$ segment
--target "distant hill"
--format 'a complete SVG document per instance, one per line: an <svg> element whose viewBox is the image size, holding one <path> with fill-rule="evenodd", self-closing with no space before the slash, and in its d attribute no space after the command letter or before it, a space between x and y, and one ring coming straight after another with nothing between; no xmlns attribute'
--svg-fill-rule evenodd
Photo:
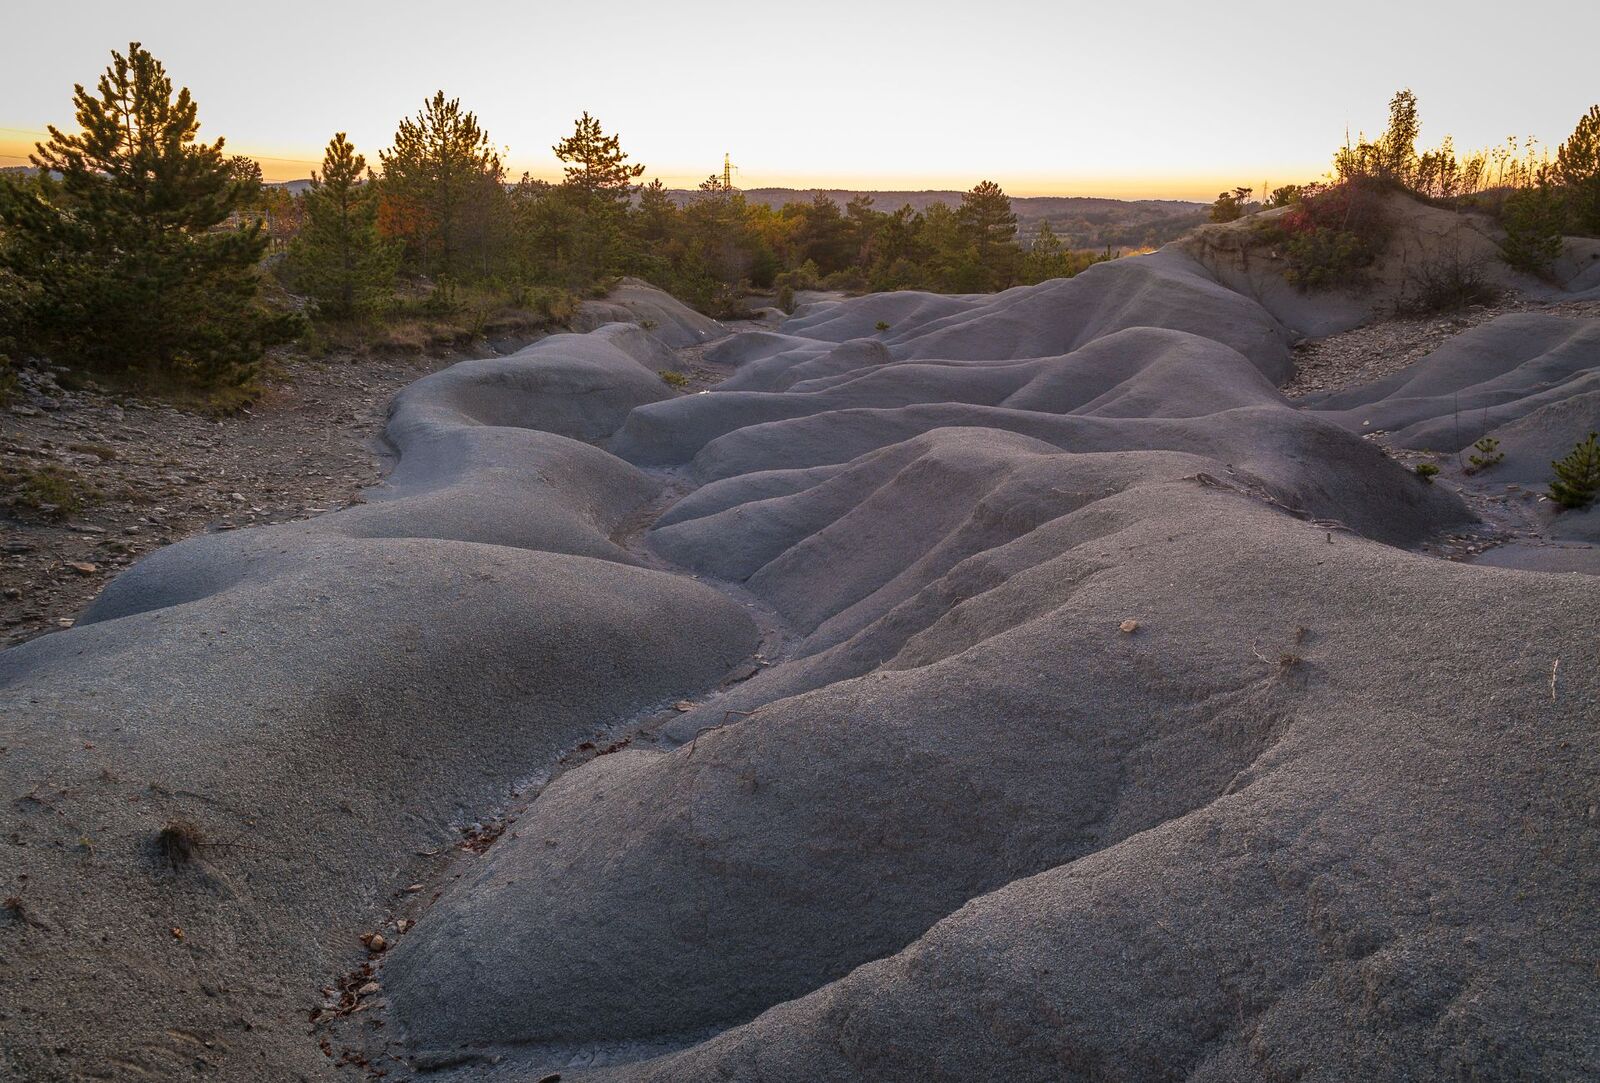
<svg viewBox="0 0 1600 1083"><path fill-rule="evenodd" d="M1095 197L1044 196L1040 197L1012 197L1012 206L1025 244L1045 221L1070 247L1085 248L1158 246L1176 238L1207 219L1208 204L1173 200L1123 200ZM913 191L865 191L830 189L759 188L743 190L746 200L776 208L791 202L810 202L820 191L842 206L858 196L871 196L875 210L891 211L908 204L920 212L939 202L955 208L960 203L962 192L937 190ZM697 193L687 190L669 190L669 194L679 206L690 202Z"/></svg>
<svg viewBox="0 0 1600 1083"><path fill-rule="evenodd" d="M1018 218L1019 236L1025 246L1046 220L1067 246L1082 249L1156 247L1178 237L1207 220L1209 204L1173 200L1124 200L1096 197L1041 196L1037 197L1012 197L1012 207ZM825 189L756 188L742 191L748 201L776 208L791 202L810 202L819 191L842 206L858 196L870 196L877 211L893 211L907 204L920 212L939 202L955 208L961 201L962 192L938 190L910 191L870 191ZM310 186L309 178L268 183L298 196ZM693 190L668 189L668 194L679 207L688 203L698 194ZM0 173L35 173L32 166L0 167Z"/></svg>

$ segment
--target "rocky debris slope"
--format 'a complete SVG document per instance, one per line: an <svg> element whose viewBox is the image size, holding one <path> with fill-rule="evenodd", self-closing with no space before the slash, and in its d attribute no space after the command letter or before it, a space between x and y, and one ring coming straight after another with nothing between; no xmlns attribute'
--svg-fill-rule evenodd
<svg viewBox="0 0 1600 1083"><path fill-rule="evenodd" d="M1506 433L1587 409L1593 321L1489 323L1380 387L1302 410L1275 389L1291 374L1290 329L1187 255L1171 250L991 297L874 296L821 305L694 355L735 374L715 391L674 397L654 375L671 360L638 329L607 327L424 379L398 400L388 431L400 463L369 503L334 516L174 545L121 577L76 629L0 655L7 829L28 876L2 972L20 1007L0 1020L12 1074L173 1074L192 1057L230 1078L331 1075L336 1062L435 1078L658 1080L1580 1078L1600 1073L1600 925L1592 907L1600 828L1594 794L1600 580L1442 562L1417 551L1444 533L1475 529L1470 505L1368 440L1356 414L1379 409L1398 432L1438 423L1443 395L1479 395ZM180 818L205 825L208 841L175 862L160 827Z"/></svg>
<svg viewBox="0 0 1600 1083"><path fill-rule="evenodd" d="M361 362L280 360L264 398L241 415L216 418L103 392L65 387L43 366L22 369L22 389L0 415L0 500L10 500L9 514L0 515L0 638L13 643L66 626L114 575L144 555L191 534L302 519L347 505L382 477L371 439L381 430L389 402L397 391L446 361L415 359L368 359Z"/></svg>

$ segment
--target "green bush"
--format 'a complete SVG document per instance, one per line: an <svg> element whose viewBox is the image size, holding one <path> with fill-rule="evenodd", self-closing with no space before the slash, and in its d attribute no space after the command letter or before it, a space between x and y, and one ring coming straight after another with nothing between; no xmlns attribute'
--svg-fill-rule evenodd
<svg viewBox="0 0 1600 1083"><path fill-rule="evenodd" d="M1257 226L1266 240L1278 246L1287 265L1286 279L1303 290L1322 290L1358 285L1364 278L1365 272L1388 241L1389 228L1383 217L1378 190L1370 185L1353 182L1330 186L1305 186L1295 206L1275 219Z"/></svg>
<svg viewBox="0 0 1600 1083"><path fill-rule="evenodd" d="M23 471L0 471L0 481L9 491L9 500L12 507L31 511L52 519L62 519L97 501L101 495L98 489L75 471L54 464Z"/></svg>
<svg viewBox="0 0 1600 1083"><path fill-rule="evenodd" d="M1586 440L1577 444L1567 456L1552 463L1556 477L1550 484L1549 497L1568 509L1585 508L1594 501L1600 489L1600 434L1591 431Z"/></svg>
<svg viewBox="0 0 1600 1083"><path fill-rule="evenodd" d="M1432 484L1433 478L1440 473L1440 467L1435 464L1426 462L1417 463L1414 469L1416 475L1428 484Z"/></svg>
<svg viewBox="0 0 1600 1083"><path fill-rule="evenodd" d="M1499 442L1497 438L1485 435L1473 444L1474 452L1467 458L1473 473L1487 469L1503 461L1505 455L1499 448Z"/></svg>
<svg viewBox="0 0 1600 1083"><path fill-rule="evenodd" d="M1253 190L1247 187L1238 187L1229 192L1222 192L1213 203L1209 218L1212 223L1228 223L1238 220L1246 213Z"/></svg>
<svg viewBox="0 0 1600 1083"><path fill-rule="evenodd" d="M848 292L865 292L868 288L868 282L865 274L860 268L850 267L829 274L823 281L824 289Z"/></svg>
<svg viewBox="0 0 1600 1083"><path fill-rule="evenodd" d="M1538 275L1547 274L1553 262L1560 254L1565 223L1565 207L1558 193L1547 185L1542 184L1517 191L1507 197L1501 207L1501 221L1507 235L1501 243L1502 257L1507 264L1519 270Z"/></svg>

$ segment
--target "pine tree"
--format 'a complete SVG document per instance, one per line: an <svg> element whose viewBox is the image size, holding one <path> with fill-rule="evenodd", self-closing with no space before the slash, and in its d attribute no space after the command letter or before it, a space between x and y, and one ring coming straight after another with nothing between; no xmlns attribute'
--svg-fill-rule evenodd
<svg viewBox="0 0 1600 1083"><path fill-rule="evenodd" d="M1556 178L1563 187L1572 227L1581 232L1600 236L1600 105L1594 105L1580 120L1573 133L1558 149L1554 170Z"/></svg>
<svg viewBox="0 0 1600 1083"><path fill-rule="evenodd" d="M656 179L651 184L641 188L639 202L635 215L635 232L640 239L650 244L660 244L669 241L678 230L681 216L660 180Z"/></svg>
<svg viewBox="0 0 1600 1083"><path fill-rule="evenodd" d="M1501 243L1502 257L1509 266L1534 274L1545 274L1561 252L1565 212L1559 195L1542 174L1534 186L1517 190L1507 197L1502 207L1501 218L1506 235Z"/></svg>
<svg viewBox="0 0 1600 1083"><path fill-rule="evenodd" d="M78 84L73 97L81 132L71 136L54 127L31 159L45 176L34 186L0 181L0 279L8 271L25 304L31 347L64 363L107 373L136 373L166 381L211 386L247 383L265 348L292 335L294 320L267 313L259 306L257 264L268 243L258 220L236 228L220 228L250 194L250 184L238 182L222 154L223 142L197 143L196 106L186 88L176 93L161 63L135 41L126 55L116 53L93 93Z"/></svg>
<svg viewBox="0 0 1600 1083"><path fill-rule="evenodd" d="M956 217L967 243L976 249L978 263L983 270L983 289L999 289L1011 285L1015 280L1021 254L1016 244L1017 220L1008 197L998 184L985 180L963 195Z"/></svg>
<svg viewBox="0 0 1600 1083"><path fill-rule="evenodd" d="M605 134L600 121L585 112L574 124L574 133L551 148L564 167L564 179L559 193L578 220L569 248L566 272L569 284L580 289L592 285L595 280L618 271L629 261L625 217L644 165L629 163L618 136Z"/></svg>
<svg viewBox="0 0 1600 1083"><path fill-rule="evenodd" d="M1552 463L1556 477L1551 483L1549 493L1551 499L1570 509L1580 509L1592 503L1600 493L1600 441L1600 434L1591 431L1586 441L1578 443L1565 458Z"/></svg>
<svg viewBox="0 0 1600 1083"><path fill-rule="evenodd" d="M582 194L586 203L598 203L616 211L626 208L635 188L635 183L645 170L645 165L627 163L628 155L621 149L619 136L605 134L599 120L584 112L575 123L573 135L561 141L551 149L564 166L564 183L569 189Z"/></svg>
<svg viewBox="0 0 1600 1083"><path fill-rule="evenodd" d="M1023 259L1021 277L1025 283L1032 284L1060 277L1071 277L1071 255L1064 247L1047 220L1042 222L1033 243Z"/></svg>
<svg viewBox="0 0 1600 1083"><path fill-rule="evenodd" d="M802 259L814 262L824 275L843 270L854 262L856 247L850 226L836 202L823 192L817 192L810 204L804 207L801 228L796 238Z"/></svg>
<svg viewBox="0 0 1600 1083"><path fill-rule="evenodd" d="M398 246L380 236L377 226L377 202L371 185L363 181L367 163L340 131L327 145L320 175L315 173L304 199L305 225L291 246L289 260L296 284L317 302L319 313L335 317L347 317L374 311L390 297L399 257Z"/></svg>
<svg viewBox="0 0 1600 1083"><path fill-rule="evenodd" d="M1245 213L1255 189L1239 185L1230 192L1222 192L1214 202L1208 219L1214 223L1226 223L1239 220Z"/></svg>
<svg viewBox="0 0 1600 1083"><path fill-rule="evenodd" d="M506 205L501 160L472 112L462 110L459 99L446 99L440 90L415 116L401 120L391 149L381 152L383 206L380 210L386 233L405 242L405 258L422 273L451 277L464 270L486 270Z"/></svg>

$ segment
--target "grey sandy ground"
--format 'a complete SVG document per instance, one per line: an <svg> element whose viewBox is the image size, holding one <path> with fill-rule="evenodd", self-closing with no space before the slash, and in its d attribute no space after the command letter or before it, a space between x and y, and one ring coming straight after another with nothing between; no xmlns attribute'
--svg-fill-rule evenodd
<svg viewBox="0 0 1600 1083"><path fill-rule="evenodd" d="M740 335L704 353L734 374L714 392L676 397L655 374L684 362L640 329L612 326L431 376L399 398L389 426L400 464L364 506L303 524L237 532L171 547L121 577L75 629L0 655L9 834L29 881L5 940L2 1065L22 1077L204 1073L239 1079L432 1070L474 1078L887 1079L1584 1077L1600 1070L1600 922L1593 916L1599 579L1440 562L1413 550L1474 520L1468 505L1363 438L1357 413L1381 412L1393 434L1435 441L1449 400L1480 394L1517 457L1589 408L1593 321L1533 314L1485 324L1458 345L1467 363L1423 362L1356 402L1290 403L1279 392L1305 312L1231 287L1185 252L1170 250L989 298L889 294L804 309L776 330ZM163 822L200 822L216 843L174 868L151 852ZM508 804L522 809L493 845L446 863L444 849ZM364 959L357 937L393 914L385 951ZM656 739L597 755L640 724ZM1593 515L1560 526L1577 539Z"/></svg>

